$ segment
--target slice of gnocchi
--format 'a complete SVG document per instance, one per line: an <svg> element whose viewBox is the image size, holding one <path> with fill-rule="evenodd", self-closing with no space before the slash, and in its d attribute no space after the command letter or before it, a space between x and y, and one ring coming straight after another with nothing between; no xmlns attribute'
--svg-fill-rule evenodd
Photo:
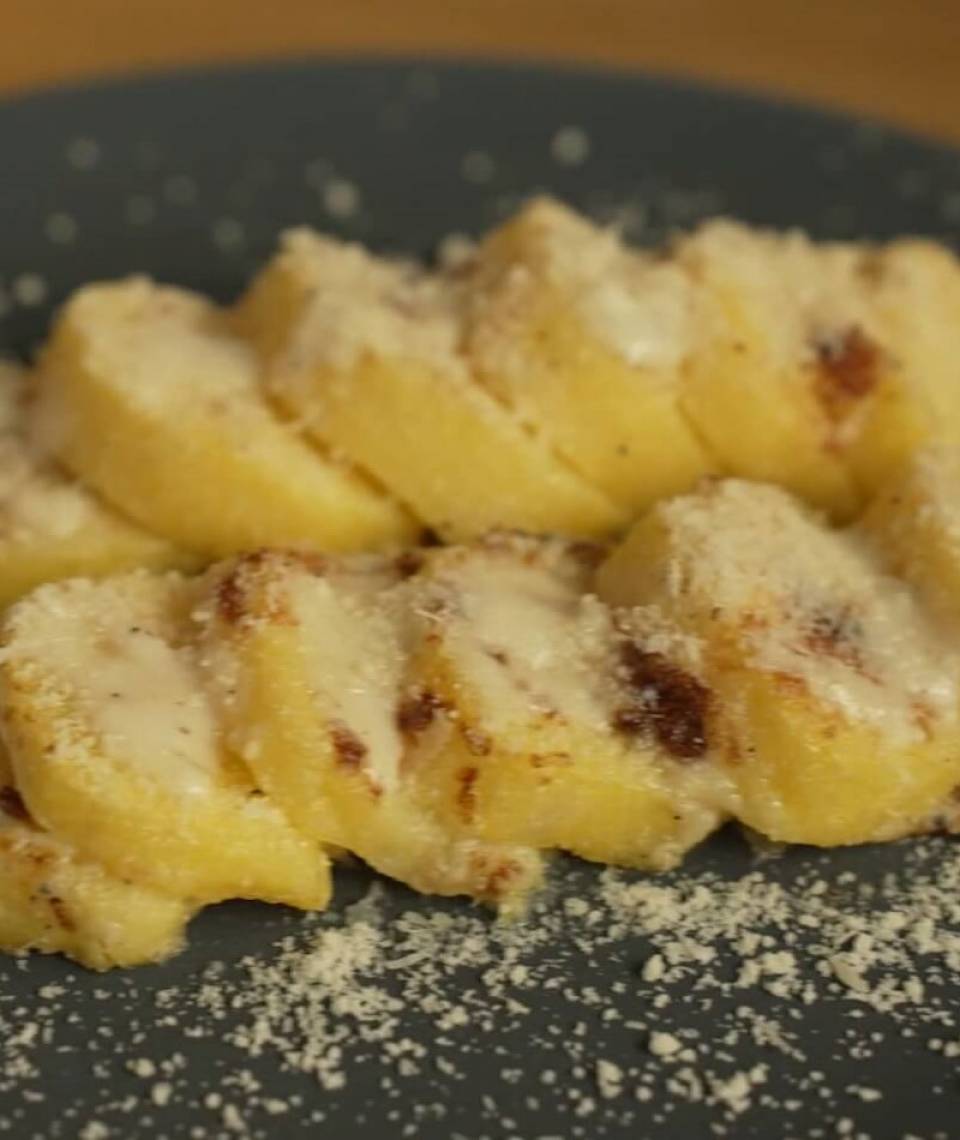
<svg viewBox="0 0 960 1140"><path fill-rule="evenodd" d="M88 967L101 970L116 966L132 966L166 958L180 949L192 908L183 900L114 876L92 861L80 859L70 845L40 828L30 815L14 783L12 768L0 749L0 949L13 953L31 951L65 954Z"/></svg>
<svg viewBox="0 0 960 1140"><path fill-rule="evenodd" d="M601 229L553 200L536 199L482 242L466 278L466 350L474 371L484 385L523 419L538 426L554 447L589 480L633 514L665 496L689 489L713 465L683 414L680 401L685 363L693 347L698 298L686 275L672 262L628 251L611 230Z"/></svg>
<svg viewBox="0 0 960 1140"><path fill-rule="evenodd" d="M960 325L960 261L953 253L931 242L902 239L878 251L866 261L868 283L877 315L874 343L882 347L873 354L895 362L897 383L878 386L875 399L869 403L849 450L851 469L868 496L876 491L919 449L938 444L960 446L960 359L957 352L957 330Z"/></svg>
<svg viewBox="0 0 960 1140"><path fill-rule="evenodd" d="M872 543L890 570L910 583L939 617L953 623L960 621L960 446L943 445L920 449L880 489L859 521L859 529Z"/></svg>
<svg viewBox="0 0 960 1140"><path fill-rule="evenodd" d="M277 416L262 396L257 363L249 348L229 332L223 314L197 295L137 279L87 286L75 294L61 312L40 362L37 429L57 456L78 476L131 518L204 557L216 557L264 544L295 544L313 548L348 549L389 547L416 531L410 517L384 494L349 468L311 446Z"/></svg>
<svg viewBox="0 0 960 1140"><path fill-rule="evenodd" d="M364 251L303 229L286 234L280 251L256 279L236 312L236 325L257 348L264 363L269 391L314 437L347 456L405 502L422 521L449 540L463 540L496 526L580 535L607 534L625 521L625 512L558 457L543 440L474 381L458 345L463 335L460 291L446 279L404 264L379 259Z"/></svg>
<svg viewBox="0 0 960 1140"><path fill-rule="evenodd" d="M215 711L204 695L200 668L187 636L191 587L178 577L135 573L99 582L76 580L42 587L8 611L3 621L0 666L0 715L17 788L33 820L118 877L198 903L234 897L257 898L307 908L322 908L329 896L329 863L316 844L299 834L253 783L244 764L227 749Z"/></svg>
<svg viewBox="0 0 960 1140"><path fill-rule="evenodd" d="M903 584L887 576L855 536L830 529L781 489L733 480L709 483L693 494L662 503L642 518L597 574L599 596L619 605L654 604L704 645L704 676L716 698L718 752L737 787L739 819L773 840L830 845L889 839L919 830L960 780L960 676L956 651Z"/></svg>
<svg viewBox="0 0 960 1140"><path fill-rule="evenodd" d="M234 747L246 758L260 785L308 837L351 851L382 872L427 893L468 895L515 909L542 874L536 853L516 845L483 843L449 828L411 774L403 734L429 710L414 712L401 702L406 653L404 630L409 616L395 589L406 560L330 559L276 551L245 556L212 569L204 599L197 607L206 681L229 728Z"/></svg>
<svg viewBox="0 0 960 1140"><path fill-rule="evenodd" d="M490 841L519 843L537 849L564 849L589 859L638 867L667 868L719 824L729 806L730 783L711 761L711 698L698 676L697 650L691 639L674 636L647 615L616 615L584 591L589 575L578 546L519 536L493 536L475 546L437 551L410 583L414 629L407 730L413 746L409 767L451 826Z"/></svg>
<svg viewBox="0 0 960 1140"><path fill-rule="evenodd" d="M866 405L893 386L894 361L876 349L874 338L875 317L860 270L863 254L859 246L817 245L799 232L783 234L753 229L728 221L716 221L681 239L674 250L675 260L697 289L701 305L694 349L689 356L682 406L723 469L737 476L777 483L842 519L853 515L861 496L844 455L851 439L855 438Z"/></svg>
<svg viewBox="0 0 960 1140"><path fill-rule="evenodd" d="M30 437L29 417L33 384L23 369L0 361L0 606L7 605L39 584L74 576L99 576L140 567L160 569L189 565L190 558L172 544L125 519L45 456Z"/></svg>

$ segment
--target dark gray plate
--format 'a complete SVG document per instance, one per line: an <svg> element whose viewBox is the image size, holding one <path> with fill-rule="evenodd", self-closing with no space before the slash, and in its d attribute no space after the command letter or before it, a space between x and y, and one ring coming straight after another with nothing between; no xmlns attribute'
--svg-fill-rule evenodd
<svg viewBox="0 0 960 1140"><path fill-rule="evenodd" d="M668 933L612 932L610 910L560 920L565 898L595 893L599 873L570 861L558 867L549 942L469 949L486 920L464 904L436 904L387 885L384 910L451 915L452 929L435 978L416 983L394 956L410 950L400 935L386 936L373 967L379 1011L339 1008L330 1017L343 1030L342 1089L282 1066L281 1055L297 1049L298 1028L291 1022L289 1047L269 1042L253 1060L225 1037L229 1025L250 1023L255 1007L216 1020L198 1010L200 973L211 957L225 961L226 990L257 1005L242 958L272 959L277 937L305 935L304 920L284 910L239 903L212 909L193 924L191 949L168 965L99 979L56 960L0 961L0 1133L21 1137L297 1136L366 1137L702 1137L715 1133L754 1138L956 1136L959 1104L950 1056L959 996L948 951L917 956L927 992L888 1015L837 979L822 931L789 931L804 907L771 917L769 950L790 952L822 995L814 1004L761 987L725 987L754 953L717 936L713 965L681 963L667 981L643 980L640 967L656 948L669 956ZM814 111L639 77L540 68L398 63L309 64L162 77L34 96L0 107L0 350L28 351L43 332L52 305L83 280L138 270L230 298L285 225L304 221L386 248L427 251L451 231L478 232L535 189L549 190L602 216L619 218L642 241L718 210L780 226L799 224L822 236L933 234L955 242L960 234L960 156L944 147ZM869 915L872 907L847 873L866 884L950 860L947 841L825 854L797 851L762 866L762 875L802 896L819 875L838 913ZM668 879L678 891L712 873L731 883L755 869L755 857L734 837L721 837L696 855L692 868ZM361 869L344 872L330 928L371 881ZM689 1050L689 1063L650 1054L650 1033L671 1031ZM904 967L890 935L870 982ZM503 957L526 968L501 980L489 971ZM472 1012L464 1026L447 1015L464 996ZM388 996L404 992L405 1006L391 1014ZM775 1020L786 1040L773 1040L763 1018ZM412 1003L418 984L437 1000ZM763 934L764 917L745 923ZM918 902L902 903L915 920Z"/></svg>

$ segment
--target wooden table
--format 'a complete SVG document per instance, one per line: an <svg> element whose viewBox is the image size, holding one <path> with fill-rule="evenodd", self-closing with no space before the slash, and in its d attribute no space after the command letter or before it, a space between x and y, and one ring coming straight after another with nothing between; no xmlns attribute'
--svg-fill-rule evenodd
<svg viewBox="0 0 960 1140"><path fill-rule="evenodd" d="M321 52L436 52L574 59L671 71L793 95L862 111L960 142L960 0L4 0L0 6L0 92L103 73L198 62Z"/></svg>

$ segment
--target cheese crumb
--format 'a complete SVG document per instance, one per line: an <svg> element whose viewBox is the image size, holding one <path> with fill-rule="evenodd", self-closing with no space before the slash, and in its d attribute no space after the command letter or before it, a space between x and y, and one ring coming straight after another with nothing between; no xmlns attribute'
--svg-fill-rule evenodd
<svg viewBox="0 0 960 1140"><path fill-rule="evenodd" d="M656 1056L663 1057L673 1056L682 1049L682 1043L676 1036L667 1032L655 1031L650 1036L648 1045L650 1052Z"/></svg>
<svg viewBox="0 0 960 1140"><path fill-rule="evenodd" d="M589 137L582 127L570 125L560 128L553 136L550 147L552 156L557 163L566 166L578 166L583 164L589 156L591 149L591 145Z"/></svg>

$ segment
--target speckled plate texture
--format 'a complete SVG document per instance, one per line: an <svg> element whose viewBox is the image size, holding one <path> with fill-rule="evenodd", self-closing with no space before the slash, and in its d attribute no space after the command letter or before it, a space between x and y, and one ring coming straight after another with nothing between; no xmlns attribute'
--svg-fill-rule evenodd
<svg viewBox="0 0 960 1140"><path fill-rule="evenodd" d="M89 1140L234 1137L429 1138L698 1140L716 1135L771 1140L953 1140L960 1132L960 850L947 838L836 852L758 850L733 833L707 843L681 871L651 879L557 859L549 888L527 922L504 929L469 904L420 899L351 865L339 871L336 905L320 918L243 902L213 908L192 924L189 950L163 966L96 977L55 958L0 961L0 1136ZM230 299L288 224L308 223L384 249L428 254L447 234L480 232L534 191L553 192L647 243L717 211L832 238L913 232L960 240L960 155L944 147L820 112L636 76L541 68L410 62L321 62L158 77L36 95L0 106L0 350L25 353L40 339L54 305L84 280L139 271Z"/></svg>

